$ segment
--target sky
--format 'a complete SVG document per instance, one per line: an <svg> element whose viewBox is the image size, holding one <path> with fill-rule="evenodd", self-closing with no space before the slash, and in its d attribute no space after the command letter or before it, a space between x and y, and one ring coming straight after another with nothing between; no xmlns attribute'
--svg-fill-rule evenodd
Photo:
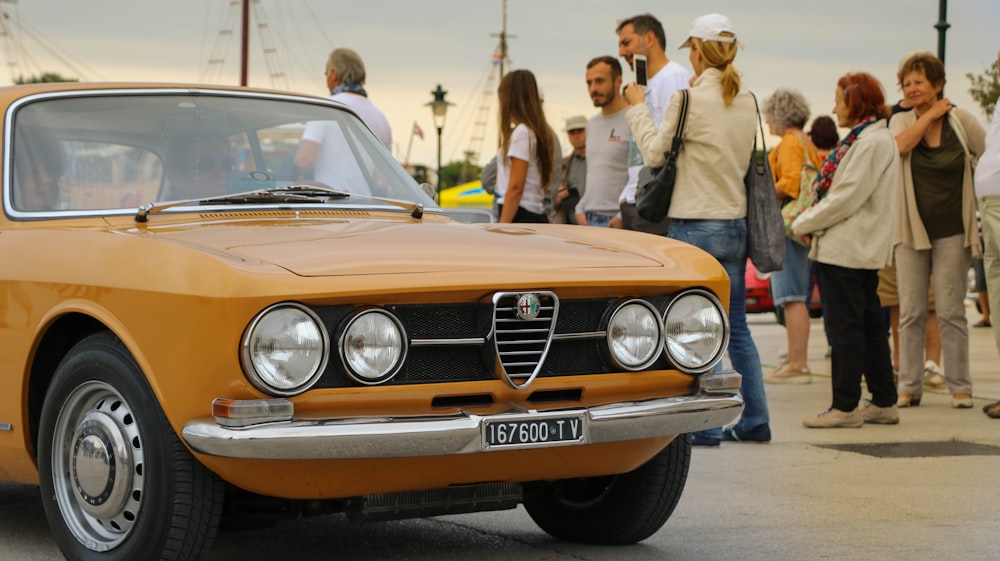
<svg viewBox="0 0 1000 561"><path fill-rule="evenodd" d="M743 47L734 61L746 85L763 101L777 88L793 88L805 94L814 116L832 113L835 81L846 72L867 71L883 82L890 104L900 98L895 75L901 56L918 49L937 52L940 0L736 0L655 2L632 0L506 0L510 69L526 68L534 72L544 91L546 116L568 154L570 146L562 130L568 116L595 114L584 79L586 62L597 55L617 55L616 21L642 13L652 13L665 25L668 57L689 67L687 50L678 50L696 17L714 11L730 16ZM503 21L504 0L255 0L251 20L249 85L326 96L323 68L329 51L342 46L356 50L366 62L368 97L385 112L394 132L394 152L400 161L436 166L437 138L428 103L437 84L442 84L451 103L442 133L442 162L460 160L468 149L480 153L475 163L484 164L496 151L496 82L487 82ZM129 81L239 83L239 0L0 0L3 17L0 85L11 84L15 76L55 72L86 81ZM987 119L968 93L967 73L979 74L995 60L999 46L1000 3L996 0L954 0L948 4L945 61L948 81L944 92L957 105ZM415 122L424 131L424 139L413 134Z"/></svg>

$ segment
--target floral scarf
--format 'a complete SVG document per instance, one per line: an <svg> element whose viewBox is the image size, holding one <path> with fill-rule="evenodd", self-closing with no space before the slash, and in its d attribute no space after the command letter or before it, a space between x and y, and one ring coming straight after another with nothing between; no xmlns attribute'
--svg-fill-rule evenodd
<svg viewBox="0 0 1000 561"><path fill-rule="evenodd" d="M823 198L829 189L836 170L842 158L847 152L862 131L867 127L880 119L875 115L870 115L858 123L827 157L822 164L818 174L813 184L813 188L816 195L817 202Z"/></svg>

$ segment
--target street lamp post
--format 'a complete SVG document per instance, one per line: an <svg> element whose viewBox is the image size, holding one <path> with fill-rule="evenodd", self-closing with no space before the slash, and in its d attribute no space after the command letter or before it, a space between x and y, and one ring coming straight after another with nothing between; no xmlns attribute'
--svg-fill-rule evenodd
<svg viewBox="0 0 1000 561"><path fill-rule="evenodd" d="M945 34L950 25L947 21L947 0L939 0L939 20L934 26L938 31L938 57L943 64L945 60Z"/></svg>
<svg viewBox="0 0 1000 561"><path fill-rule="evenodd" d="M432 110L434 124L437 130L437 184L436 189L439 194L441 190L442 162L441 164L442 148L442 134L446 115L448 107L453 104L445 100L446 92L439 83L434 91L430 91L433 96L433 100L425 105L430 106Z"/></svg>

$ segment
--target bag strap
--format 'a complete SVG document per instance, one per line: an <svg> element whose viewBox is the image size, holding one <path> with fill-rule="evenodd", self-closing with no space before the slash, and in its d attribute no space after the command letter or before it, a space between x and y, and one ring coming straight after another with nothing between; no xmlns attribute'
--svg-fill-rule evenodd
<svg viewBox="0 0 1000 561"><path fill-rule="evenodd" d="M757 114L762 147L762 153L766 161L767 152L765 136L762 119L757 99L754 93L750 90L750 94L754 100L755 108ZM752 158L757 165L763 165L763 162L757 162L757 135L755 130L753 153Z"/></svg>
<svg viewBox="0 0 1000 561"><path fill-rule="evenodd" d="M665 154L665 159L669 160L676 159L680 148L683 142L682 138L685 125L688 108L689 98L689 93L687 89L682 89L680 92L682 96L681 101L681 107L677 125L670 149Z"/></svg>
<svg viewBox="0 0 1000 561"><path fill-rule="evenodd" d="M802 168L808 168L819 171L815 165L814 165L809 157L809 147L802 135L796 135L796 136L803 148L803 161Z"/></svg>

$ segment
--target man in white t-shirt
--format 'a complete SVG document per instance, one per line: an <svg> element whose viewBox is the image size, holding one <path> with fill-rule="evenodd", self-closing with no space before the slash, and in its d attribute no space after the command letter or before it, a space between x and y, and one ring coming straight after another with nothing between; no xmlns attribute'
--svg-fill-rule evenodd
<svg viewBox="0 0 1000 561"><path fill-rule="evenodd" d="M370 194L370 190L364 180L353 155L348 147L341 125L334 121L313 121L307 123L295 161L296 167L303 172L313 171L313 179L335 188L357 193ZM368 98L363 85L366 78L364 63L358 54L350 49L340 48L330 52L325 71L327 84L332 93L330 99L344 104L351 108L374 133L385 147L391 151L392 135L390 126L384 114Z"/></svg>
<svg viewBox="0 0 1000 561"><path fill-rule="evenodd" d="M634 55L647 56L647 73L646 104L658 128L670 99L677 90L688 89L692 75L690 71L679 63L669 60L665 53L666 39L662 24L652 14L642 14L620 21L616 29L619 37L619 54L634 70ZM632 141L629 156L629 179L620 199L620 206L624 228L662 235L666 235L668 219L652 224L638 216L635 204L636 187L652 178L643 169L642 156Z"/></svg>

